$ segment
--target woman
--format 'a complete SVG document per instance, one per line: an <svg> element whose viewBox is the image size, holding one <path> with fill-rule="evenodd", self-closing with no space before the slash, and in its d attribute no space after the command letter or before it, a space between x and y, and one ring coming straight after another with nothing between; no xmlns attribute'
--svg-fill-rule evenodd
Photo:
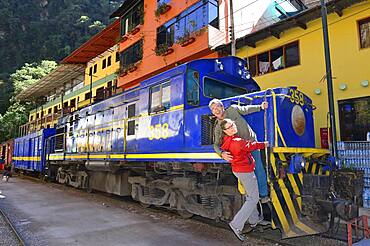
<svg viewBox="0 0 370 246"><path fill-rule="evenodd" d="M256 225L259 221L259 215L257 210L257 206L259 199L259 194L257 180L254 173L255 163L251 152L258 149L263 149L268 146L268 142L254 142L245 140L237 136L237 128L234 122L229 119L224 119L221 123L221 127L225 135L223 136L221 148L223 151L227 151L231 153L233 157L231 161L232 172L241 182L246 192L245 198L245 202L233 219L229 224L230 227L238 238L243 242L246 238L241 234L245 223L247 221L252 225Z"/></svg>

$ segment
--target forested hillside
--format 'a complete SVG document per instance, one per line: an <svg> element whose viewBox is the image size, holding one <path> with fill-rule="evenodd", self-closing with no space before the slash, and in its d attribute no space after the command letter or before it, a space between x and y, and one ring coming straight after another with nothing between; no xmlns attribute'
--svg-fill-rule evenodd
<svg viewBox="0 0 370 246"><path fill-rule="evenodd" d="M100 30L114 20L109 20L109 16L119 5L123 1L95 0L23 0L19 1L9 0L0 0L0 66L0 115L6 111L13 88L13 86L8 76L27 63L41 62L41 60L53 60L58 62Z"/></svg>

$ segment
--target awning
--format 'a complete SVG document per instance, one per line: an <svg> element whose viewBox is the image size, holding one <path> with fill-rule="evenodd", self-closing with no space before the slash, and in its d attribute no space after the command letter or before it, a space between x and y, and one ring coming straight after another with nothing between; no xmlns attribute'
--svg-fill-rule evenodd
<svg viewBox="0 0 370 246"><path fill-rule="evenodd" d="M118 39L120 34L120 21L121 20L117 19L107 27L97 34L91 38L86 42L61 61L62 64L69 63L83 63L85 64L94 58L106 51L110 48L118 43Z"/></svg>
<svg viewBox="0 0 370 246"><path fill-rule="evenodd" d="M20 93L16 96L17 99L23 101L30 101L46 95L51 91L61 87L66 83L71 81L79 76L84 75L85 69L85 65L81 64L61 64L55 69L47 75L28 88L25 89Z"/></svg>

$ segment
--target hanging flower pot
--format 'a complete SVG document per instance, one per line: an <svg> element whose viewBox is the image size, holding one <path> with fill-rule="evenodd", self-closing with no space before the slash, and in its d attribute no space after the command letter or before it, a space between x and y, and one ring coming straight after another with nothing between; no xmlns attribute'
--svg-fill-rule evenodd
<svg viewBox="0 0 370 246"><path fill-rule="evenodd" d="M156 47L155 52L157 56L165 56L170 54L174 52L174 49L168 46L168 44L164 43L166 44L161 44Z"/></svg>
<svg viewBox="0 0 370 246"><path fill-rule="evenodd" d="M138 27L136 27L132 30L131 30L130 34L133 35L134 35L140 31L140 28Z"/></svg>
<svg viewBox="0 0 370 246"><path fill-rule="evenodd" d="M124 36L121 38L121 42L124 42L128 40L128 37L127 36Z"/></svg>
<svg viewBox="0 0 370 246"><path fill-rule="evenodd" d="M190 37L185 40L183 40L180 44L179 42L180 46L184 47L187 46L192 43L195 42L195 38L194 37Z"/></svg>
<svg viewBox="0 0 370 246"><path fill-rule="evenodd" d="M133 71L137 70L137 66L134 65L132 66L128 69L129 72L133 72Z"/></svg>
<svg viewBox="0 0 370 246"><path fill-rule="evenodd" d="M160 3L157 7L157 9L155 11L155 15L158 19L160 16L161 15L162 15L168 12L171 8L171 6L166 3Z"/></svg>

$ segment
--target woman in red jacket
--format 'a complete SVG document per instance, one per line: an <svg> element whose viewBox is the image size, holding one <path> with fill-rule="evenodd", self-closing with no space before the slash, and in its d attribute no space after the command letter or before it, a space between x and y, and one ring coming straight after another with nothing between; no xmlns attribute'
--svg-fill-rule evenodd
<svg viewBox="0 0 370 246"><path fill-rule="evenodd" d="M254 173L255 163L251 152L258 149L263 149L268 146L268 142L254 142L245 140L237 136L237 128L234 122L229 119L224 119L221 123L221 127L225 135L223 136L221 150L230 152L233 158L230 162L231 162L232 171L242 184L246 192L245 198L245 202L233 219L229 224L230 227L238 238L243 242L246 238L241 234L245 223L247 221L252 225L256 225L259 221L257 206L259 199L259 194L257 180Z"/></svg>

